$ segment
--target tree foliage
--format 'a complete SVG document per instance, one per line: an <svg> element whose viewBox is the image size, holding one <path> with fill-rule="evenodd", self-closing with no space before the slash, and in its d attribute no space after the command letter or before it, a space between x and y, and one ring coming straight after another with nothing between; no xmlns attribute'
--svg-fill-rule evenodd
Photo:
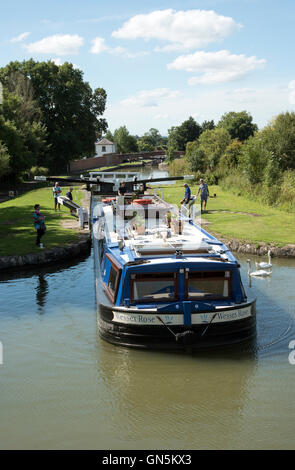
<svg viewBox="0 0 295 470"><path fill-rule="evenodd" d="M141 151L153 151L159 148L164 148L165 145L167 141L167 139L163 138L157 129L153 128L152 128L137 140L138 150Z"/></svg>
<svg viewBox="0 0 295 470"><path fill-rule="evenodd" d="M221 156L219 163L220 168L223 168L224 170L229 169L235 168L238 164L240 159L242 148L242 143L237 139L233 139L226 148L224 152Z"/></svg>
<svg viewBox="0 0 295 470"><path fill-rule="evenodd" d="M7 147L0 141L0 178L4 176L9 173L10 167L9 165L10 155L9 155Z"/></svg>
<svg viewBox="0 0 295 470"><path fill-rule="evenodd" d="M264 143L268 150L274 153L275 158L278 160L280 168L283 170L291 169L295 169L295 113L293 112L280 113L268 126L267 126L260 132L263 137Z"/></svg>
<svg viewBox="0 0 295 470"><path fill-rule="evenodd" d="M239 112L229 112L224 114L220 119L217 125L218 128L223 128L227 130L230 135L232 139L237 139L243 142L243 141L247 140L250 136L253 136L255 132L258 128L256 124L252 122L252 116L246 111Z"/></svg>
<svg viewBox="0 0 295 470"><path fill-rule="evenodd" d="M251 137L244 143L240 158L240 164L243 171L248 180L252 184L259 184L263 182L264 178L265 168L268 162L271 157L271 152L267 150L264 144L263 137L262 139L260 134L254 137Z"/></svg>
<svg viewBox="0 0 295 470"><path fill-rule="evenodd" d="M201 133L201 126L192 118L194 117L189 117L189 119L183 122L180 126L172 127L168 131L168 147L172 147L177 150L184 151L188 142L192 142L198 139Z"/></svg>
<svg viewBox="0 0 295 470"><path fill-rule="evenodd" d="M0 70L0 78L8 92L13 94L15 102L12 107L19 106L18 118L14 120L16 127L20 129L17 119L23 120L21 127L23 129L25 123L35 122L33 134L37 137L37 143L33 147L39 150L39 158L36 163L50 168L51 171L65 171L68 161L86 156L93 156L95 151L94 144L97 136L107 129L107 123L101 116L105 110L106 92L102 88L98 88L93 91L88 83L83 81L83 73L67 62L60 66L51 61L45 62L36 62L31 58L29 61L17 62L12 62ZM41 147L45 131L47 148L40 154ZM5 112L9 121L9 111L3 106ZM39 127L35 124L39 122Z"/></svg>
<svg viewBox="0 0 295 470"><path fill-rule="evenodd" d="M130 153L137 152L138 150L136 138L130 134L126 126L121 126L121 127L115 130L113 135L114 139L114 143L116 144L116 151L119 153Z"/></svg>

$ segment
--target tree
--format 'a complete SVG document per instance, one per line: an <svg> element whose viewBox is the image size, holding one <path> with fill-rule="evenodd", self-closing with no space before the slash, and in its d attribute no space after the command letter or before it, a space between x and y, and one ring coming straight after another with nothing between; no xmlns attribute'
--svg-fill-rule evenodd
<svg viewBox="0 0 295 470"><path fill-rule="evenodd" d="M1 138L7 149L10 159L9 169L12 174L16 177L23 171L38 163L38 159L42 159L48 150L48 146L46 142L47 135L46 126L41 122L42 114L37 102L33 98L32 88L29 79L19 72L15 72L10 75L6 79L3 91L3 102L0 112L0 132Z"/></svg>
<svg viewBox="0 0 295 470"><path fill-rule="evenodd" d="M269 159L271 159L271 152L265 147L264 142L262 136L259 132L257 135L248 139L243 145L241 154L240 159L240 164L243 171L248 180L251 184L255 184L262 183L264 179L265 169L267 165Z"/></svg>
<svg viewBox="0 0 295 470"><path fill-rule="evenodd" d="M0 140L5 146L7 150L7 154L10 155L9 164L9 173L13 173L17 176L23 171L31 167L33 163L33 161L30 157L29 151L26 145L21 131L16 126L14 122L10 121L4 119L3 115L0 115Z"/></svg>
<svg viewBox="0 0 295 470"><path fill-rule="evenodd" d="M229 133L232 139L237 139L241 141L245 141L246 140L255 133L258 129L257 125L252 122L252 116L246 111L239 112L229 112L224 114L219 121L216 127L226 129Z"/></svg>
<svg viewBox="0 0 295 470"><path fill-rule="evenodd" d="M101 116L105 110L106 92L102 88L98 88L93 91L88 83L83 81L83 73L67 62L60 66L51 61L45 62L36 62L31 58L29 61L17 62L12 62L0 70L0 80L7 86L12 82L17 74L22 73L31 84L33 92L33 98L38 104L42 114L42 121L47 131L47 143L49 147L44 164L49 167L51 171L65 171L68 161L86 156L92 156L95 152L94 144L97 136L107 130L107 123Z"/></svg>
<svg viewBox="0 0 295 470"><path fill-rule="evenodd" d="M108 130L104 137L111 142L114 142L114 137L110 130Z"/></svg>
<svg viewBox="0 0 295 470"><path fill-rule="evenodd" d="M154 128L152 128L147 132L142 136L143 137L138 138L137 143L139 152L140 151L153 151L160 148L162 149L165 148L167 142L167 138L161 136L158 130Z"/></svg>
<svg viewBox="0 0 295 470"><path fill-rule="evenodd" d="M114 133L114 141L116 145L117 152L120 153L129 153L136 152L138 151L137 142L135 137L129 134L129 132L126 127L127 126L121 126L121 127L115 130Z"/></svg>
<svg viewBox="0 0 295 470"><path fill-rule="evenodd" d="M215 128L215 125L214 120L208 121L205 120L202 124L201 127L201 132L204 132L206 130L211 130Z"/></svg>
<svg viewBox="0 0 295 470"><path fill-rule="evenodd" d="M219 163L220 168L224 169L225 170L231 169L237 166L238 165L242 149L242 145L244 145L237 139L235 139L230 142L230 144L226 147L225 151L221 157Z"/></svg>
<svg viewBox="0 0 295 470"><path fill-rule="evenodd" d="M201 126L190 116L189 119L185 121L179 126L170 128L168 131L168 147L170 146L175 148L181 151L185 150L186 145L188 142L192 142L198 139L201 133Z"/></svg>
<svg viewBox="0 0 295 470"><path fill-rule="evenodd" d="M231 141L229 133L224 129L216 128L212 130L207 130L202 133L198 140L199 145L203 152L206 157L206 168L214 171L219 163L220 159Z"/></svg>
<svg viewBox="0 0 295 470"><path fill-rule="evenodd" d="M185 158L188 161L189 165L190 171L204 173L206 170L206 155L204 149L200 146L198 141L194 141L196 142L188 142L186 147L186 151Z"/></svg>
<svg viewBox="0 0 295 470"><path fill-rule="evenodd" d="M279 164L279 165L282 170L295 169L295 112L286 112L278 115L272 122L261 131L261 135L265 145L271 153L272 151Z"/></svg>

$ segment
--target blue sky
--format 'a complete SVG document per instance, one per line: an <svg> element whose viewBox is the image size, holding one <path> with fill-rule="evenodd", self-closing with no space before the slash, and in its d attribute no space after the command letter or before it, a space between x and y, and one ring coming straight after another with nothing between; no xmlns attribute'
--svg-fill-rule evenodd
<svg viewBox="0 0 295 470"><path fill-rule="evenodd" d="M143 3L133 0L49 0L13 0L9 2L1 0L0 33L0 67L13 60L33 59L42 61L52 59L59 65L68 60L83 71L85 80L89 82L92 88L103 87L108 95L105 116L112 132L121 125L126 125L131 134L141 135L153 127L158 129L162 135L167 135L169 128L180 124L191 115L200 123L213 119L216 123L224 112L247 110L261 129L279 112L295 111L294 29L295 15L295 0L148 0Z"/></svg>

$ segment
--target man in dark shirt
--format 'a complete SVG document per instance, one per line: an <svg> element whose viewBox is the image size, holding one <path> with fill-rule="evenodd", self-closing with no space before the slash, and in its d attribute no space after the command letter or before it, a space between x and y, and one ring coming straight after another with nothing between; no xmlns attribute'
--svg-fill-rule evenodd
<svg viewBox="0 0 295 470"><path fill-rule="evenodd" d="M72 193L73 189L74 188L70 187L68 192L66 193L66 197L70 200L72 201L73 200L73 196ZM71 209L70 208L70 213L73 214L73 210Z"/></svg>
<svg viewBox="0 0 295 470"><path fill-rule="evenodd" d="M127 189L125 185L125 181L122 181L118 190L118 195L120 196L124 196L127 190Z"/></svg>
<svg viewBox="0 0 295 470"><path fill-rule="evenodd" d="M187 183L184 184L185 189L184 200L183 198L180 202L180 204L188 204L191 198L191 191Z"/></svg>
<svg viewBox="0 0 295 470"><path fill-rule="evenodd" d="M43 244L40 242L41 238L45 233L46 228L44 220L45 218L40 212L40 205L35 203L33 216L34 226L37 232L36 245L41 248L44 248Z"/></svg>

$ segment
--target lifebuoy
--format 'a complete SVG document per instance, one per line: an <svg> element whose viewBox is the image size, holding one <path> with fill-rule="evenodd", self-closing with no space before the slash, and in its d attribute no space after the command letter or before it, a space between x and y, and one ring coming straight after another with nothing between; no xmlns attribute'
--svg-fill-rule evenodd
<svg viewBox="0 0 295 470"><path fill-rule="evenodd" d="M117 197L112 197L108 198L102 199L102 202L105 203L109 203L117 199L115 198Z"/></svg>
<svg viewBox="0 0 295 470"><path fill-rule="evenodd" d="M134 202L132 203L143 205L153 204L153 200L151 199L136 199L132 201Z"/></svg>

